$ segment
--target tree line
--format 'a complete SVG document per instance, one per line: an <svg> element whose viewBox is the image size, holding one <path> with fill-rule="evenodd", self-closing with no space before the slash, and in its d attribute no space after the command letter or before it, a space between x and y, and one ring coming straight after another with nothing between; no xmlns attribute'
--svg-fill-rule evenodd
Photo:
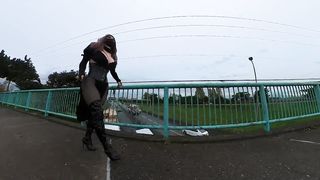
<svg viewBox="0 0 320 180"><path fill-rule="evenodd" d="M205 88L207 89L207 93L205 93L204 88L203 88L198 87L194 92L187 95L182 96L181 94L177 93L178 94L171 93L168 98L169 103L172 104L210 104L208 103L217 104L221 104L240 103L259 102L260 100L260 89L256 90L253 94L252 97L249 92L237 92L227 97L226 96L224 91L223 88ZM145 92L143 95L142 99L147 102L156 103L163 103L163 97L160 97L158 94ZM269 90L265 88L264 90L265 92L265 96L267 101L269 101L270 93L269 95Z"/></svg>
<svg viewBox="0 0 320 180"><path fill-rule="evenodd" d="M1 50L0 55L0 78L6 78L6 84L2 83L0 87L0 91L8 91L10 86L14 83L20 90L32 89L51 88L73 87L77 87L81 84L76 78L78 72L73 70L70 71L56 72L49 74L47 84L42 84L40 80L39 74L37 73L36 69L31 60L27 55L23 59L17 58L12 58L6 54L4 50Z"/></svg>

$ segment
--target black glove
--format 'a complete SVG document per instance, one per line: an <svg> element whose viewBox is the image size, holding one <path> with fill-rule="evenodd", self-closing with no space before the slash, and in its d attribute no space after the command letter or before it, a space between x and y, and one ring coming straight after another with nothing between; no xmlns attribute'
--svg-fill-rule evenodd
<svg viewBox="0 0 320 180"><path fill-rule="evenodd" d="M117 84L117 88L122 88L123 86L120 80L118 83L117 81L118 86Z"/></svg>

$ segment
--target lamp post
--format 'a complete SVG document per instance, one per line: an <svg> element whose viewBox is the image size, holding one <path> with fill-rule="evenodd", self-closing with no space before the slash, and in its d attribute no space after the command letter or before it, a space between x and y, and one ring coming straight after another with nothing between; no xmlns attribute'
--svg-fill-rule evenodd
<svg viewBox="0 0 320 180"><path fill-rule="evenodd" d="M257 82L257 77L255 67L253 61L253 57L250 57L248 58L249 60L252 64L254 72L255 80L256 84Z"/></svg>
<svg viewBox="0 0 320 180"><path fill-rule="evenodd" d="M258 119L258 107L259 109L258 104L258 100L259 102L258 96L259 90L257 91L256 89L256 91L255 98L256 96L255 102L256 100L255 107L255 118L257 122ZM255 80L256 84L257 82L257 77L255 67L253 61L253 57L250 57L248 58L249 60L252 64L254 72Z"/></svg>

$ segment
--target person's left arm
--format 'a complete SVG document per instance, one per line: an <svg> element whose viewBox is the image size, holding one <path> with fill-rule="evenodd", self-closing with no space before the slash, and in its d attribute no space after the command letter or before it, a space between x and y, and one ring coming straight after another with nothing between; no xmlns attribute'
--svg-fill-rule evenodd
<svg viewBox="0 0 320 180"><path fill-rule="evenodd" d="M115 69L116 69L116 67L117 63L110 63L109 65L109 69L112 76L116 81L118 83L118 87L121 87L122 85L120 78L119 78L117 73Z"/></svg>

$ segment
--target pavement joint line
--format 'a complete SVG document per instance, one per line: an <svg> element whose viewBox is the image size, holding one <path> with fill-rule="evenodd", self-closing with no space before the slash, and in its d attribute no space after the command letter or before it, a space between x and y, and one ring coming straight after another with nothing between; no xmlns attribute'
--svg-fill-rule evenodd
<svg viewBox="0 0 320 180"><path fill-rule="evenodd" d="M301 142L302 143L306 143L313 144L320 145L320 143L306 140L290 139L290 141Z"/></svg>
<svg viewBox="0 0 320 180"><path fill-rule="evenodd" d="M106 180L111 180L111 166L110 159L111 158L107 157L107 165L106 169L107 173L106 176Z"/></svg>
<svg viewBox="0 0 320 180"><path fill-rule="evenodd" d="M107 157L107 161L106 172L107 172L106 176L106 180L111 180L111 162L109 157ZM111 145L112 141L110 138L110 143Z"/></svg>

